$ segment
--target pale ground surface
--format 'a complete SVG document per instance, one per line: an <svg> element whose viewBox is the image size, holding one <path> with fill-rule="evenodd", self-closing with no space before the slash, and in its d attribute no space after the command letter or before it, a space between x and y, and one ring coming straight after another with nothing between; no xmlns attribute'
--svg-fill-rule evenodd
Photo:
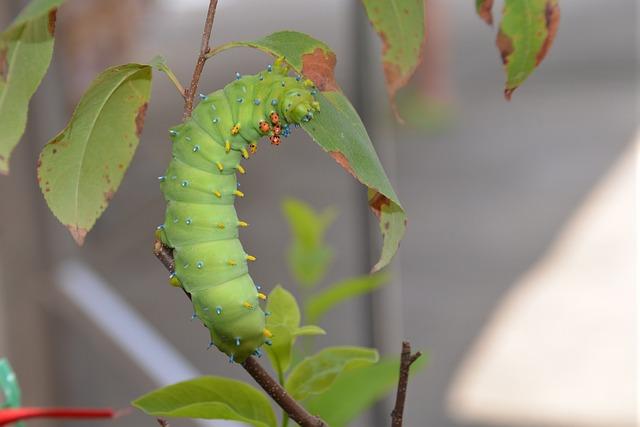
<svg viewBox="0 0 640 427"><path fill-rule="evenodd" d="M462 420L512 425L575 425L599 427L628 427L637 425L635 378L637 367L636 341L635 242L635 176L637 169L637 149L640 143L638 138L606 177L571 218L545 256L519 280L503 299L461 367L449 393L449 404L452 414Z"/></svg>

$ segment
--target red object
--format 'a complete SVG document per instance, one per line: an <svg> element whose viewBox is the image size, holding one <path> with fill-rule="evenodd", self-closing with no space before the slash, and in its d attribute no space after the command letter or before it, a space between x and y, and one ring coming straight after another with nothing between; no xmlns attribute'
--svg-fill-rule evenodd
<svg viewBox="0 0 640 427"><path fill-rule="evenodd" d="M10 408L0 410L0 426L1 426L27 419L34 418L56 418L79 419L108 418L115 418L116 412L109 408L46 408L24 407L22 408Z"/></svg>

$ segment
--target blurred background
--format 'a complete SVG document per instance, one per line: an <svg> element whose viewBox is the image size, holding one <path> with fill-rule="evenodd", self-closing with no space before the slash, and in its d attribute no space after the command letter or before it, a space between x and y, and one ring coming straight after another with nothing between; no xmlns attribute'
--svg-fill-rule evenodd
<svg viewBox="0 0 640 427"><path fill-rule="evenodd" d="M502 69L494 42L495 33L476 16L473 1L428 0L426 60L401 103L413 126L397 127L391 119L379 59L380 45L358 1L220 1L213 33L213 44L257 38L279 29L297 29L327 42L338 55L337 79L360 113L409 217L408 233L390 270L391 283L369 296L342 305L321 324L328 332L317 344L377 346L384 355L398 355L402 338L428 353L429 365L411 380L406 411L406 426L591 426L624 427L637 425L633 209L634 148L638 123L637 92L637 4L632 0L561 0L561 27L548 57L508 103L502 97ZM154 227L163 221L164 205L156 177L163 174L171 153L166 130L182 118L182 101L165 77L156 73L150 107L140 146L121 187L82 248L77 248L66 230L49 212L36 184L35 165L40 148L65 125L77 100L97 73L115 63L147 61L161 53L184 83L190 78L199 45L207 0L69 0L59 12L54 64L32 102L27 133L13 155L11 176L0 178L0 354L9 358L22 384L24 403L124 407L130 400L158 386L205 373L251 380L241 368L229 365L224 355L207 350L207 331L189 320L192 310L185 298L167 283L167 273L151 253ZM285 196L301 199L319 210L332 206L338 214L326 237L335 254L326 283L367 272L378 256L379 231L366 205L366 191L301 131L275 149L263 145L241 186L247 197L238 203L239 216L252 225L242 242L258 259L251 272L267 290L279 283L297 293L285 259L291 236L280 206ZM206 65L199 90L206 94L230 82L235 72L254 73L272 60L252 49L235 49L221 54ZM389 403L383 402L352 425L388 426ZM153 426L156 421L137 413L103 426ZM7 25L24 4L14 0L0 3L0 24ZM174 420L174 426L195 424Z"/></svg>

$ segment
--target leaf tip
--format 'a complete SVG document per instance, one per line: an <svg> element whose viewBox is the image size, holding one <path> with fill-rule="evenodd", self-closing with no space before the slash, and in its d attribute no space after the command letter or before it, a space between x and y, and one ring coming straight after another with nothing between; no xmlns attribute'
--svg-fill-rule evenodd
<svg viewBox="0 0 640 427"><path fill-rule="evenodd" d="M73 238L78 245L79 246L83 246L88 230L84 228L82 228L76 225L68 225L67 227Z"/></svg>
<svg viewBox="0 0 640 427"><path fill-rule="evenodd" d="M504 97L506 100L507 101L511 101L513 93L515 92L518 87L516 86L512 87L505 87L504 92Z"/></svg>

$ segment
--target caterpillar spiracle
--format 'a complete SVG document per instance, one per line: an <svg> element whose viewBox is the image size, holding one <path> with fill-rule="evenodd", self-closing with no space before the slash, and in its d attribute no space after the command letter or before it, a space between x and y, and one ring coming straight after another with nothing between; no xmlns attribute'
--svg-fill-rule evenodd
<svg viewBox="0 0 640 427"><path fill-rule="evenodd" d="M173 249L176 270L170 276L170 284L182 288L191 295L196 317L210 330L211 344L228 355L231 361L242 362L251 354L259 354L262 344L270 344L271 332L265 329L265 314L258 303L267 297L260 292L248 272L248 262L256 258L247 254L239 240L239 229L248 225L237 217L234 201L245 196L238 188L237 173L244 174L246 169L239 163L257 149L257 141L267 135L273 145L278 145L282 137L288 136L291 126L311 120L320 107L315 99L316 89L310 80L289 76L287 67L277 60L275 65L255 75L236 76L236 80L208 95L200 95L201 100L188 120L170 129L172 144L172 159L164 176L160 177L160 186L167 202L164 224L158 227L157 236L167 246Z"/></svg>

